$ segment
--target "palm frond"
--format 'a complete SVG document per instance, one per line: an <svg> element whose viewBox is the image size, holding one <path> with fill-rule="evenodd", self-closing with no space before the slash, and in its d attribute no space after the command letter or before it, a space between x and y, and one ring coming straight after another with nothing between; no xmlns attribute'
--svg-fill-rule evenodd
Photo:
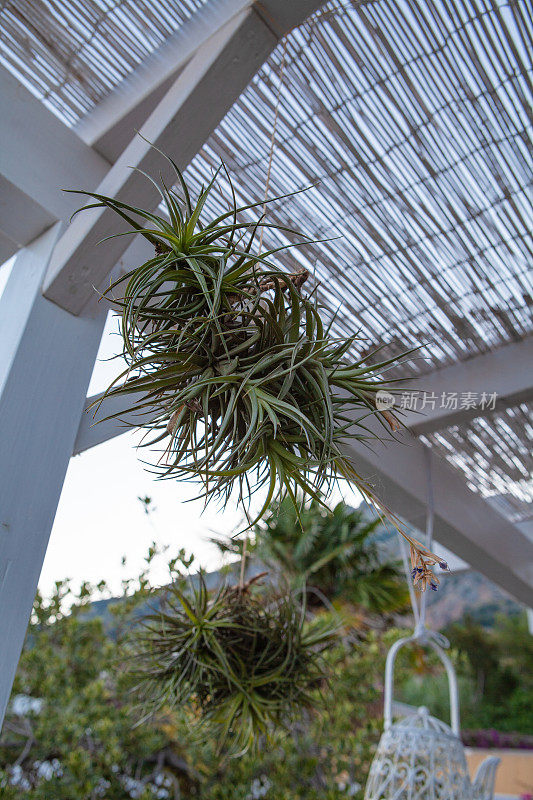
<svg viewBox="0 0 533 800"><path fill-rule="evenodd" d="M280 504L275 504L265 519L255 527L252 553L269 567L281 573L292 586L306 585L331 601L339 599L362 606L366 611L379 614L403 611L410 603L403 568L380 551L374 535L382 521L363 507L354 509L341 502L330 513L316 502L306 503L297 515L292 504L286 499ZM311 594L310 601L318 599Z"/></svg>

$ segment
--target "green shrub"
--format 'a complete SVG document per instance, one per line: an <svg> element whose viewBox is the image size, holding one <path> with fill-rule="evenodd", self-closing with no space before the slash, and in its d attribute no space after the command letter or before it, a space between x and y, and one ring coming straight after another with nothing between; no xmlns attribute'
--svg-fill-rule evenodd
<svg viewBox="0 0 533 800"><path fill-rule="evenodd" d="M255 753L236 758L217 752L216 736L204 731L200 740L189 728L190 716L178 708L166 708L154 715L143 719L136 695L131 692L131 682L124 670L122 645L137 611L151 594L144 575L140 577L132 594L111 606L115 620L111 637L100 618L92 618L88 601L94 594L86 588L67 614L60 609L73 599L61 583L49 604L38 596L16 678L11 706L0 739L0 795L3 800L87 800L100 797L110 800L187 797L203 800L247 800L268 787L264 797L291 800L323 800L348 796L362 797L356 785L363 785L379 731L381 708L382 643L374 634L348 652L340 645L327 656L334 678L319 712L305 712L291 727L289 733L278 732Z"/></svg>

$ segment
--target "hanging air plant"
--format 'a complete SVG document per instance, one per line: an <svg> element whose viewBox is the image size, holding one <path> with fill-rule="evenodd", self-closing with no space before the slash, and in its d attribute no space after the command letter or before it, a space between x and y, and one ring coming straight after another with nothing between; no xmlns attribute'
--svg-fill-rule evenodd
<svg viewBox="0 0 533 800"><path fill-rule="evenodd" d="M159 188L167 215L153 214L97 193L81 192L96 201L83 208L108 207L129 223L132 233L144 236L154 247L154 256L113 283L106 293L120 311L125 370L108 389L103 397L131 397L131 406L115 416L121 418L131 412L132 424L147 430L142 444L158 451L152 467L161 478L200 479L206 499L227 500L235 487L246 506L255 490L265 488L264 504L255 519L261 518L273 499L289 495L296 505L297 494L326 498L339 477L348 479L370 502L381 505L340 445L351 438L370 441L379 437L367 427L368 416L376 416L386 429L396 430L400 425L393 413L376 408L376 394L381 390L394 391L396 383L387 377L387 369L402 359L391 359L370 365L353 354L359 336L336 337L323 321L323 312L313 294L305 291L309 275L305 269L290 275L275 264L280 248L262 253L256 243L258 231L265 226L288 232L284 226L242 221L259 203L238 208L233 190L228 212L206 220L204 209L217 175L193 203L178 167L169 159L175 170L180 193L161 184ZM113 297L119 286L123 297Z"/></svg>
<svg viewBox="0 0 533 800"><path fill-rule="evenodd" d="M224 744L233 754L242 752L257 743L261 734L268 734L272 727L286 726L303 707L317 707L317 693L328 674L323 652L337 640L337 628L324 618L305 621L305 609L292 593L276 594L273 589L260 590L255 578L242 587L222 587L210 598L201 573L196 587L185 593L175 584L168 590L162 611L147 616L136 644L133 670L140 678L138 689L150 708L158 709L170 706L185 706L199 724L213 726L221 748Z"/></svg>

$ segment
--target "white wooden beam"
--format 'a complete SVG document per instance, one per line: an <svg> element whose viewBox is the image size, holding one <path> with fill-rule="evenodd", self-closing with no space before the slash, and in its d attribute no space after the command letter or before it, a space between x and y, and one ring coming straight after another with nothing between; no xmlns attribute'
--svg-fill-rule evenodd
<svg viewBox="0 0 533 800"><path fill-rule="evenodd" d="M78 455L93 447L131 430L133 426L140 424L133 414L124 412L126 404L132 404L137 400L141 401L142 395L133 394L127 399L120 397L106 398L96 413L90 406L101 398L102 392L87 398L85 412L81 418L73 449L72 455ZM106 416L115 415L120 415L113 419L106 419ZM149 419L149 414L144 420Z"/></svg>
<svg viewBox="0 0 533 800"><path fill-rule="evenodd" d="M0 264L6 260L21 247L31 242L57 220L67 220L79 204L79 198L63 193L61 189L79 187L94 189L169 88L172 82L201 46L219 29L244 9L253 7L255 15L263 21L263 26L277 39L321 5L314 0L296 0L288 5L282 0L267 0L261 3L250 0L211 0L187 22L74 129L68 128L36 98L4 67L0 66L0 94L3 112L0 118ZM226 92L221 92L218 99L219 118L223 117ZM212 74L213 80L223 82L228 76ZM248 81L258 65L251 64Z"/></svg>
<svg viewBox="0 0 533 800"><path fill-rule="evenodd" d="M226 25L199 50L148 119L142 129L143 135L151 142L174 156L180 166L186 165L215 126L224 112L237 97L249 78L258 68L274 45L274 38L253 12L244 12ZM128 244L127 237L114 238L97 248L100 241L113 233L129 229L109 209L96 209L76 217L57 245L45 284L45 296L76 315L80 313L93 293L93 287L101 284ZM124 202L154 210L161 200L154 186L140 173L131 169L133 165L150 174L161 172L169 184L173 177L172 170L143 138L135 137L98 187L100 193L118 198ZM224 87L213 75L226 76Z"/></svg>
<svg viewBox="0 0 533 800"><path fill-rule="evenodd" d="M59 222L30 246L20 251L0 301L0 521L0 727L9 696L64 478L71 454L106 316L104 308L95 316L75 317L43 297L41 289L45 272L59 233Z"/></svg>
<svg viewBox="0 0 533 800"><path fill-rule="evenodd" d="M11 237L7 235L0 229L0 267L9 259L15 254L20 247L18 243L14 241Z"/></svg>
<svg viewBox="0 0 533 800"><path fill-rule="evenodd" d="M474 356L462 362L431 372L408 384L411 395L411 388L418 396L414 398L421 413L407 411L404 422L415 434L425 434L470 421L486 413L480 401L484 393L487 400L492 394L496 395L495 410L502 410L533 399L533 370L527 367L533 363L533 335L520 341L501 346L485 354ZM476 406L469 408L464 397L468 392L476 397Z"/></svg>
<svg viewBox="0 0 533 800"><path fill-rule="evenodd" d="M0 95L7 112L0 116L0 266L22 247L32 242L59 220L67 223L71 215L80 205L80 197L62 191L62 187L83 186L88 189L95 189L111 166L109 162L97 154L74 133L61 122L4 68L0 67ZM112 271L116 274L149 257L147 242L141 237L135 237ZM17 139L14 131L21 131Z"/></svg>
<svg viewBox="0 0 533 800"><path fill-rule="evenodd" d="M515 525L504 518L485 500L466 486L464 476L439 457L432 454L432 464L435 510L435 539L528 607L533 605L533 542ZM391 510L421 530L425 529L427 494L427 463L425 447L408 433L404 443L374 444L371 449L358 442L350 442L345 449L353 459L358 469L373 485L378 495Z"/></svg>
<svg viewBox="0 0 533 800"><path fill-rule="evenodd" d="M107 173L110 164L68 128L36 98L7 70L0 66L0 94L3 112L0 116L0 235L15 245L15 249L31 242L57 220L67 220L80 203L76 196L65 193L61 189L81 186L95 188Z"/></svg>
<svg viewBox="0 0 533 800"><path fill-rule="evenodd" d="M533 373L526 365L533 363L533 337L529 337L520 342L502 346L489 353L429 373L406 384L423 399L424 392L437 398L434 409L430 407L419 413L406 411L402 420L409 430L417 435L468 421L486 413L478 402L476 408L468 409L460 408L460 399L463 392L474 392L480 397L482 393L497 392L496 411L530 400L533 396ZM74 455L124 432L125 428L112 420L97 424L89 414L83 414L75 445ZM151 256L151 251L148 245L140 243L138 237L119 263L127 270L130 265L142 262ZM127 406L105 400L97 417L102 418L118 412ZM459 400L457 410L442 408L440 404L442 392L448 397L453 392L457 393ZM87 399L87 407L102 395L95 395ZM131 422L125 414L122 419Z"/></svg>
<svg viewBox="0 0 533 800"><path fill-rule="evenodd" d="M182 169L187 165L276 45L279 33L276 26L285 31L287 25L302 19L321 4L307 0L299 0L291 5L290 11L278 0L270 0L261 6L261 15L256 5L234 16L199 48L142 127L142 133L150 141L173 156ZM59 242L53 257L45 284L45 296L76 315L80 313L93 292L93 287L101 284L126 247L125 237L111 240L95 251L97 243L110 234L126 229L111 211L104 209L78 216ZM142 138L136 137L117 160L100 185L99 192L142 207L156 209L160 196L146 179L129 168L135 166L149 173L161 170L166 179L171 180L172 172Z"/></svg>
<svg viewBox="0 0 533 800"><path fill-rule="evenodd" d="M148 58L112 92L75 126L75 131L83 140L112 163L118 158L132 138L135 130L140 129L170 86L200 47L225 24L247 9L252 8L278 40L322 4L308 0L292 0L291 4L283 0L267 0L261 3L254 0L209 0L200 10L184 23Z"/></svg>
<svg viewBox="0 0 533 800"><path fill-rule="evenodd" d="M291 3L286 0L256 0L253 5L254 9L273 33L280 39L288 32L302 23L305 19L324 5L323 0L316 2L316 0L291 0Z"/></svg>
<svg viewBox="0 0 533 800"><path fill-rule="evenodd" d="M112 162L116 160L168 90L172 81L177 77L199 48L225 24L252 5L253 0L211 0L164 41L156 51L141 64L85 117L74 128L75 132L88 144Z"/></svg>

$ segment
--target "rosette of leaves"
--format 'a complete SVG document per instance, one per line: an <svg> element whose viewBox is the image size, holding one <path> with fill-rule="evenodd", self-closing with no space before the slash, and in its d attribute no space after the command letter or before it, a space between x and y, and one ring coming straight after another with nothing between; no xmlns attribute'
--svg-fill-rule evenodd
<svg viewBox="0 0 533 800"><path fill-rule="evenodd" d="M151 466L161 478L201 479L206 500L216 497L225 502L236 486L241 500L248 500L256 489L266 489L259 519L274 498L289 495L296 504L297 492L318 499L327 494L338 477L346 478L372 500L372 491L340 446L351 437L368 441L377 437L367 426L368 416L376 416L386 428L396 429L398 422L390 412L376 409L376 394L380 389L394 390L395 382L387 378L387 370L397 359L370 364L353 355L358 336L335 337L314 294L305 291L308 274L305 270L289 275L276 261L280 248L261 253L256 234L265 221L243 222L259 204L238 207L233 190L229 210L213 218L204 214L217 174L193 203L178 166L174 165L178 190L158 185L167 214L151 213L97 193L81 192L95 200L84 208L107 207L128 222L131 233L143 235L154 247L154 256L113 283L106 293L120 311L123 353L128 366L103 396L130 398L128 409L115 415L147 429L143 444L158 451ZM287 234L298 235L281 226L270 225Z"/></svg>
<svg viewBox="0 0 533 800"><path fill-rule="evenodd" d="M225 746L232 754L239 754L256 745L261 735L268 735L273 729L287 726L303 708L314 708L320 700L319 690L329 674L323 652L337 641L338 627L327 617L315 617L308 621L300 599L290 592L277 593L273 588L258 588L258 576L243 586L223 586L210 597L201 573L189 590L177 583L169 587L160 611L146 616L134 647L133 672L140 680L137 688L149 708L185 707L200 726L207 724L217 737L219 748Z"/></svg>

